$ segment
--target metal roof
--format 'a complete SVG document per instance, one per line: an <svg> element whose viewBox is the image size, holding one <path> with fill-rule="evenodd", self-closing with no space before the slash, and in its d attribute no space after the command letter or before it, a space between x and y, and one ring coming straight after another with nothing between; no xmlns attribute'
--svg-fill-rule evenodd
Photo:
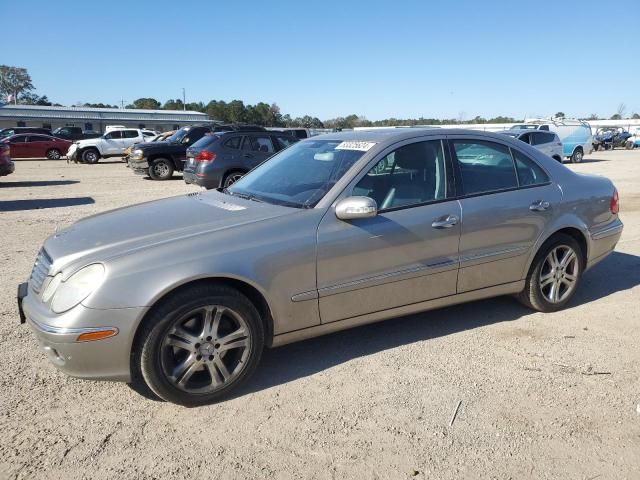
<svg viewBox="0 0 640 480"><path fill-rule="evenodd" d="M205 113L193 111L128 109L108 108L72 107L37 106L27 105L14 105L6 104L0 106L0 118L23 119L54 119L77 120L139 121L173 121L186 122L213 123Z"/></svg>

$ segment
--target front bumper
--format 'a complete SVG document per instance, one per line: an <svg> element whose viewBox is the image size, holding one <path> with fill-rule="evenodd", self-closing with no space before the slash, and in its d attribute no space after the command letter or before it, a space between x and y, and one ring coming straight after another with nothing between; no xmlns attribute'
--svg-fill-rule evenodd
<svg viewBox="0 0 640 480"><path fill-rule="evenodd" d="M0 176L5 176L10 174L14 172L15 170L15 165L13 161L9 161L9 163L7 164L0 165Z"/></svg>
<svg viewBox="0 0 640 480"><path fill-rule="evenodd" d="M135 160L130 158L128 163L130 168L132 169L134 173L142 175L147 175L149 167L148 161L144 158L140 160Z"/></svg>
<svg viewBox="0 0 640 480"><path fill-rule="evenodd" d="M88 308L81 304L60 315L55 314L29 289L26 295L19 302L27 322L35 334L40 346L54 366L70 376L96 380L106 380L131 381L130 359L135 329L149 307L142 307L100 310ZM78 335L106 328L116 328L119 334L102 340L83 342L77 342Z"/></svg>

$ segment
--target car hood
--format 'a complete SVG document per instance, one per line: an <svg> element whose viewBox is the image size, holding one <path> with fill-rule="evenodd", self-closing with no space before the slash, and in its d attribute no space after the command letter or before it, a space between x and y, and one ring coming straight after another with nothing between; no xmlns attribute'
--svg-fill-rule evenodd
<svg viewBox="0 0 640 480"><path fill-rule="evenodd" d="M154 201L115 210L82 219L69 227L59 231L46 240L44 248L53 261L53 274L78 261L78 267L90 263L131 254L137 251L192 237L266 221L274 218L297 213L301 210L245 200L214 191L203 193L196 193Z"/></svg>

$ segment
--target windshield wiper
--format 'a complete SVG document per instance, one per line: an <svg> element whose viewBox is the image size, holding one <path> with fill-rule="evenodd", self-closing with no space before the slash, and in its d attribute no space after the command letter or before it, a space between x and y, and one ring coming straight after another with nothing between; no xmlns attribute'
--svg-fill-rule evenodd
<svg viewBox="0 0 640 480"><path fill-rule="evenodd" d="M223 192L228 194L232 196L236 196L244 199L261 203L264 203L264 200L258 199L255 195L237 192L232 192L227 189L224 189Z"/></svg>

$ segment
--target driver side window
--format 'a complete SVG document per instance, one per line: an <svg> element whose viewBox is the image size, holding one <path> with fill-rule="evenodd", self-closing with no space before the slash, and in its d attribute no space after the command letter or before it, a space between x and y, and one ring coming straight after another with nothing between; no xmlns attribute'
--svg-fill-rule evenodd
<svg viewBox="0 0 640 480"><path fill-rule="evenodd" d="M401 147L383 157L358 183L354 188L353 195L370 197L376 201L380 210L416 205L444 199L446 194L445 187L445 177L444 154L441 140L433 140L413 143Z"/></svg>

